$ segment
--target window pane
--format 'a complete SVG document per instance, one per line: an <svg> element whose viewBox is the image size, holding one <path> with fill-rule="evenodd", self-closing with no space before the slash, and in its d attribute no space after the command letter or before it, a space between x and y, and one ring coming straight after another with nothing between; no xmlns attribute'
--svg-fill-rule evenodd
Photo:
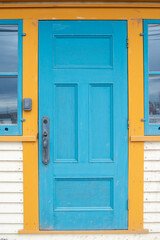
<svg viewBox="0 0 160 240"><path fill-rule="evenodd" d="M160 123L160 76L156 75L158 76L150 76L149 79L149 123L155 124Z"/></svg>
<svg viewBox="0 0 160 240"><path fill-rule="evenodd" d="M17 122L17 83L18 78L16 77L0 77L0 124L16 124Z"/></svg>
<svg viewBox="0 0 160 240"><path fill-rule="evenodd" d="M18 72L18 26L16 25L0 25L0 72Z"/></svg>
<svg viewBox="0 0 160 240"><path fill-rule="evenodd" d="M149 63L149 71L160 71L160 24L149 24L148 27L148 45Z"/></svg>

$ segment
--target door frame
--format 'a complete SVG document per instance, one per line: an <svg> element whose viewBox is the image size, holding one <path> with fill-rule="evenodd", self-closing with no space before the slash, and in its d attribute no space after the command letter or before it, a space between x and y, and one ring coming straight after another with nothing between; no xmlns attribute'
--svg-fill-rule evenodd
<svg viewBox="0 0 160 240"><path fill-rule="evenodd" d="M4 5L0 11L2 18L23 19L23 27L25 35L23 43L23 97L31 97L33 100L33 110L30 112L23 112L23 118L27 119L23 126L23 137L6 137L0 137L1 141L23 141L23 161L24 171L23 175L24 181L24 229L19 231L19 233L47 233L39 230L38 187L38 141L37 137L38 129L38 45L38 20L51 20L55 19L70 20L76 19L97 20L119 20L123 19L128 21L128 37L129 41L128 52L128 70L129 122L129 139L128 143L129 157L129 170L128 195L129 199L128 224L128 230L124 231L101 231L105 233L138 233L147 232L143 230L143 174L144 146L145 137L140 141L135 140L136 136L144 136L144 123L140 121L144 113L143 90L143 39L140 35L143 31L143 22L139 17L146 19L150 14L150 18L159 19L160 13L160 6L155 4L156 8L150 9L148 4L146 8L142 3L141 5L135 4L131 5L127 4L67 4L43 4L28 5L22 4L13 4L9 5ZM97 231L89 231L89 233L97 233ZM137 95L137 88L141 94ZM134 11L136 7L140 11ZM135 40L137 44L135 45Z"/></svg>

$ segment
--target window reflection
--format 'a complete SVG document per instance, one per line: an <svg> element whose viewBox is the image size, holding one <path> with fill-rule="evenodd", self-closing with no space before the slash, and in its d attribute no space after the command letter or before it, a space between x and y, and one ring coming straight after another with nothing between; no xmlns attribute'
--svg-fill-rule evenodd
<svg viewBox="0 0 160 240"><path fill-rule="evenodd" d="M160 76L156 75L157 76L150 76L149 79L149 123L155 124L160 123Z"/></svg>
<svg viewBox="0 0 160 240"><path fill-rule="evenodd" d="M148 27L148 45L149 63L149 71L160 71L160 24L149 24Z"/></svg>
<svg viewBox="0 0 160 240"><path fill-rule="evenodd" d="M0 124L17 124L17 77L0 77Z"/></svg>
<svg viewBox="0 0 160 240"><path fill-rule="evenodd" d="M18 26L16 25L0 25L0 72L18 72Z"/></svg>

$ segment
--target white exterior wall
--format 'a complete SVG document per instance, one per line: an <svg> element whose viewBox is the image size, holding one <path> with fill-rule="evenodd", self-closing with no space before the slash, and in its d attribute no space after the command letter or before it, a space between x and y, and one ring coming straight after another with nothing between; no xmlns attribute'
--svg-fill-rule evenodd
<svg viewBox="0 0 160 240"><path fill-rule="evenodd" d="M0 233L17 233L17 229L23 229L23 154L22 143L14 142L0 142Z"/></svg>
<svg viewBox="0 0 160 240"><path fill-rule="evenodd" d="M79 234L68 234L64 235L58 234L27 235L17 234L18 230L23 228L23 152L22 143L14 142L10 143L0 142L0 240L51 240L98 240L156 240L160 240L160 142L156 143L149 142L144 144L144 205L144 228L149 229L150 233L148 234Z"/></svg>
<svg viewBox="0 0 160 240"><path fill-rule="evenodd" d="M156 232L160 233L160 142L146 142L144 145L144 228L148 228L150 232ZM160 236L159 234L159 238L160 240Z"/></svg>

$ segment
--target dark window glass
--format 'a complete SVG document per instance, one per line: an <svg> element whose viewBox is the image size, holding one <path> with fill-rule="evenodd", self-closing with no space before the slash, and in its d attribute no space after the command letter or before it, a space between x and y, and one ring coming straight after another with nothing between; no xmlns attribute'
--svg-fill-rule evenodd
<svg viewBox="0 0 160 240"><path fill-rule="evenodd" d="M18 72L18 26L16 25L0 25L0 71L1 73L5 72L9 73L10 72Z"/></svg>
<svg viewBox="0 0 160 240"><path fill-rule="evenodd" d="M149 63L149 71L160 71L160 24L148 24L148 45Z"/></svg>
<svg viewBox="0 0 160 240"><path fill-rule="evenodd" d="M18 78L16 77L0 77L0 124L17 124L17 82Z"/></svg>
<svg viewBox="0 0 160 240"><path fill-rule="evenodd" d="M154 124L160 123L160 76L156 75L149 77L149 123Z"/></svg>

